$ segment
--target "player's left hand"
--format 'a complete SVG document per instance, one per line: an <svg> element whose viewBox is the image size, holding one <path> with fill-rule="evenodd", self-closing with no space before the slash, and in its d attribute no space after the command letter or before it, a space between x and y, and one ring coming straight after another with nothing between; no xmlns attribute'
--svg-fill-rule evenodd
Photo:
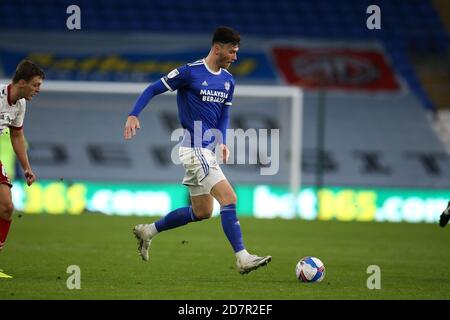
<svg viewBox="0 0 450 320"><path fill-rule="evenodd" d="M230 153L228 148L225 144L221 144L220 147L221 148L221 152L223 163L226 163L228 160Z"/></svg>
<svg viewBox="0 0 450 320"><path fill-rule="evenodd" d="M27 185L30 186L36 181L36 177L32 171L31 169L27 169L24 171L24 175L26 179Z"/></svg>

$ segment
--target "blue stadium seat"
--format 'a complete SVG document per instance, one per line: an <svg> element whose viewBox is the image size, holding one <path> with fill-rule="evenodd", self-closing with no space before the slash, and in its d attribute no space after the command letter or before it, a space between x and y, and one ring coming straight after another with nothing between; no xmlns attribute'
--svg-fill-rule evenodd
<svg viewBox="0 0 450 320"><path fill-rule="evenodd" d="M127 0L79 0L78 3L83 10L84 24L104 30L141 31L159 31L164 30L176 32L191 30L209 30L211 26L217 24L217 18L221 16L221 22L241 26L244 31L253 34L262 34L298 36L309 35L316 37L336 37L344 39L348 36L355 40L358 36L364 38L369 35L364 29L367 5L373 4L369 0L354 2L342 0L285 0L281 1L271 0L262 0L257 2L250 0L242 0L231 4L228 0L197 0L193 3L182 0L174 0L169 2L162 0L135 0L131 3ZM380 0L376 2L383 8L382 15L383 27L395 30L397 39L410 41L420 49L430 47L429 42L424 43L422 31L426 30L428 37L432 38L446 31L430 1L424 0L413 1L403 0L394 1ZM34 26L43 30L64 28L50 18L58 15L72 1L66 0L16 0L12 2L4 1L0 2L0 11L7 16L0 21L0 26L16 29L29 28L31 21L35 22L34 17L38 16L40 22ZM147 19L158 19L163 24L171 21L171 25L160 26L156 23L148 23ZM21 12L21 19L8 19L17 13ZM383 31L376 31L374 36L382 38ZM440 40L436 47L444 47Z"/></svg>
<svg viewBox="0 0 450 320"><path fill-rule="evenodd" d="M413 49L422 52L433 51L444 52L448 49L449 37L448 32L430 0L381 0L375 1L382 9L382 30L369 30L365 27L367 14L365 9L374 2L370 0L349 1L345 0L263 0L258 1L250 0L233 1L225 0L198 0L194 1L176 0L151 0L79 0L75 2L82 8L82 20L85 29L97 31L146 32L187 32L202 33L209 32L218 24L232 25L243 34L275 37L280 36L302 37L324 39L378 40L384 43L388 51L395 57L396 63L401 70L407 69L409 62L404 59L406 49ZM74 2L70 0L16 0L12 1L0 1L0 11L2 15L0 22L0 29L51 30L65 30L64 13L67 6Z"/></svg>

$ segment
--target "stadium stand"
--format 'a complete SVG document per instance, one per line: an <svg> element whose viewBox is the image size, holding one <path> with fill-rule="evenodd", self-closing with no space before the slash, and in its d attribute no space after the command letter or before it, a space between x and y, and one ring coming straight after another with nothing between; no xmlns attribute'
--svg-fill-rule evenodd
<svg viewBox="0 0 450 320"><path fill-rule="evenodd" d="M366 8L371 5L371 1L324 0L320 1L308 0L259 1L245 0L233 3L223 0L213 2L204 0L193 3L181 0L171 1L170 5L164 0L147 1L136 0L131 7L128 2L123 0L108 1L98 0L94 1L80 0L77 4L83 8L83 28L87 30L107 32L125 32L202 33L206 30L212 30L217 24L232 25L244 34L268 37L294 37L351 40L377 40L382 42L392 58L394 67L405 79L425 107L432 110L434 106L418 80L412 68L408 52L448 52L449 34L431 1L426 0L404 1L376 1L382 7L383 27L379 30L371 30L364 28L366 21ZM70 1L39 0L31 2L19 0L12 2L0 2L0 11L7 13L0 23L0 28L10 29L43 30L64 30L66 17L60 14L70 5ZM22 8L23 18L17 20L14 16ZM232 14L237 11L242 14Z"/></svg>
<svg viewBox="0 0 450 320"><path fill-rule="evenodd" d="M428 112L434 112L437 106L448 103L448 94L441 100L432 89L438 84L448 82L448 75L440 75L423 66L424 56L448 56L448 32L433 2L425 0L405 1L376 1L382 9L382 30L369 30L365 27L367 18L366 9L373 1L315 0L250 1L200 0L194 2L157 0L151 1L135 0L132 5L126 0L77 1L82 10L84 40L77 40L64 34L67 15L62 15L71 1L41 0L31 1L17 0L13 2L0 1L0 11L6 13L0 23L0 28L11 32L16 38L22 31L30 40L29 45L14 46L6 40L1 41L0 51L18 49L30 52L36 48L47 50L55 47L55 42L71 48L73 52L81 52L93 43L97 43L96 53L114 52L122 48L116 43L127 42L126 48L135 52L152 51L152 42L146 38L148 34L159 34L177 37L181 34L198 35L208 34L217 24L232 25L253 42L260 43L275 39L298 39L342 42L350 45L364 41L381 43L386 57L401 83L401 92L395 94L327 93L326 139L324 149L330 153L330 165L325 180L327 184L420 187L450 187L449 158L438 136L443 130L434 131ZM34 109L30 109L31 116L46 122L49 114L59 113L59 104L68 110L84 103L91 106L93 117L101 121L102 107L86 101L74 104L61 98L52 100L43 92ZM308 92L305 97L304 143L306 158L309 150L317 149L315 133L317 122L317 93ZM109 101L114 111L105 122L112 124L106 129L111 141L98 141L102 144L119 139L124 115L136 97L127 96L120 100ZM104 179L110 175L90 163L86 152L80 152L75 162L68 161L64 173L74 179L82 172L88 177ZM137 176L135 163L124 168L122 178L178 181L179 175L172 169L151 168L146 175ZM89 127L75 136L68 135L66 146L83 149L92 136L99 137L97 129ZM50 133L44 133L35 122L29 128L36 140L63 143ZM230 178L237 182L265 182L263 177L252 180L240 171L234 175L230 171ZM154 150L158 147L151 136L148 141L140 140L136 149ZM313 185L315 178L311 165L305 160L305 183ZM41 170L48 179L57 175L58 166L48 167L42 164ZM167 133L155 122L155 138L167 137ZM270 182L282 182L287 172L281 172L279 178L272 176ZM73 118L79 117L79 123L85 123L84 114L73 111ZM86 163L82 170L70 167L76 163ZM238 110L234 117L245 117L245 111ZM18 20L15 14L21 8L22 18ZM181 46L190 47L190 38ZM64 132L69 127L61 124L60 130ZM9 39L6 31L0 39ZM162 117L148 113L144 117ZM277 115L273 114L277 121L285 121ZM155 156L149 158L148 162L157 161ZM283 79L274 79L275 83L283 83ZM88 32L98 32L93 38ZM49 155L35 155L35 159Z"/></svg>

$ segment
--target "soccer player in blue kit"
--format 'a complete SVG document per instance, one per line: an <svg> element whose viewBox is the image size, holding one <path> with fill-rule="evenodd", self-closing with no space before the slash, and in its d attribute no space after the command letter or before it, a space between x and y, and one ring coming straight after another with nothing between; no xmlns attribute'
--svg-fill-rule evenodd
<svg viewBox="0 0 450 320"><path fill-rule="evenodd" d="M229 155L229 151L226 145L226 132L229 122L229 110L232 103L235 82L232 75L226 70L237 58L240 42L240 35L233 29L226 27L218 27L214 32L210 52L206 58L182 66L172 71L166 76L147 87L137 100L127 119L124 130L124 139L131 139L140 127L138 116L143 109L154 96L165 92L177 90L178 115L185 133L179 151L179 157L185 169L184 183L189 189L191 206L176 209L154 223L136 225L133 230L139 244L138 251L144 261L149 261L148 249L154 237L161 232L194 222L210 218L212 214L214 197L219 203L222 227L234 251L237 260L236 264L239 272L245 274L271 262L272 256L259 256L248 253L244 245L239 221L236 212L236 194L217 163L214 151L219 148L219 154L225 163Z"/></svg>

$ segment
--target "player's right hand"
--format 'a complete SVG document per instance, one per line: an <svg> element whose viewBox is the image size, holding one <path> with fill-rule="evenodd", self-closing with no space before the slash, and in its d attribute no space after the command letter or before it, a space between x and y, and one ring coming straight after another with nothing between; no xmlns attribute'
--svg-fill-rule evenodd
<svg viewBox="0 0 450 320"><path fill-rule="evenodd" d="M139 119L135 116L128 116L125 126L124 131L124 138L128 140L135 136L137 132L137 129L140 129L140 124Z"/></svg>
<svg viewBox="0 0 450 320"><path fill-rule="evenodd" d="M27 185L30 186L36 181L36 177L32 171L30 167L29 169L24 170L24 174L26 179Z"/></svg>

